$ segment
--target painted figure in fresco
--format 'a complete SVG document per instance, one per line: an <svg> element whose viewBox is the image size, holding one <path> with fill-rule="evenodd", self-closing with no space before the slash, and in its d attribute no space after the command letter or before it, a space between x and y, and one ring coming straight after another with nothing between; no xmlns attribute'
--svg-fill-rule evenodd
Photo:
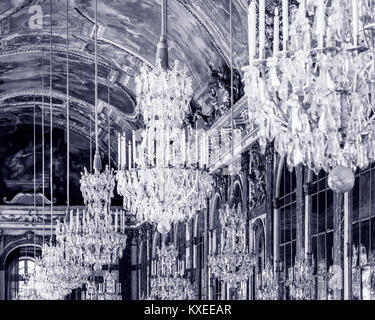
<svg viewBox="0 0 375 320"><path fill-rule="evenodd" d="M23 177L27 173L27 169L31 164L32 166L33 158L32 160L33 153L31 152L32 148L32 144L29 144L27 148L18 151L13 155L8 156L5 160L5 166L7 166L10 170L9 174L11 179L15 179Z"/></svg>

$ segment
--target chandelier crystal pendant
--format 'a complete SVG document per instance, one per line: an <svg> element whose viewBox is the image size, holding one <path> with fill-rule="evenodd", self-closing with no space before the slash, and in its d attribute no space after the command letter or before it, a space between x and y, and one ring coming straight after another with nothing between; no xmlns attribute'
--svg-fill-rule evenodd
<svg viewBox="0 0 375 320"><path fill-rule="evenodd" d="M190 300L194 298L194 289L189 279L183 277L185 271L183 267L179 270L177 265L178 259L178 252L174 244L167 245L169 246L162 245L162 248L157 248L157 258L155 268L151 276L151 291L148 299L153 300Z"/></svg>
<svg viewBox="0 0 375 320"><path fill-rule="evenodd" d="M219 209L219 216L221 228L221 232L220 245L216 253L211 253L208 257L208 265L211 270L211 273L217 278L225 282L230 287L236 287L240 282L248 280L253 272L253 268L256 262L256 256L251 252L247 246L246 235L246 214L242 211L240 203L237 208L230 208L229 204L225 204L225 209Z"/></svg>
<svg viewBox="0 0 375 320"><path fill-rule="evenodd" d="M144 66L136 80L137 103L136 112L142 114L145 127L140 133L134 133L128 140L125 134L118 136L118 172L116 177L118 182L117 190L124 198L124 207L133 214L142 222L146 221L158 224L158 231L162 233L170 232L170 223L190 219L194 213L207 207L206 200L212 191L213 179L208 173L209 155L209 138L205 131L199 132L188 127L184 122L185 115L190 109L190 101L192 97L192 82L187 70L186 66L182 66L176 61L173 68L169 68L166 38L166 0L163 0L162 38L158 45L156 66L152 71Z"/></svg>
<svg viewBox="0 0 375 320"><path fill-rule="evenodd" d="M286 157L286 162L290 170L300 164L307 166L317 173L322 169L330 174L329 185L335 192L346 192L354 186L354 172L357 168L364 168L375 159L375 103L375 82L374 39L375 5L372 0L349 1L344 0L328 2L322 1L300 0L298 9L293 12L291 24L288 24L288 0L283 1L283 28L284 38L283 51L279 53L279 15L275 10L273 56L264 59L263 48L259 53L259 59L255 59L255 32L249 35L250 65L244 68L245 76L245 89L248 99L249 116L251 123L259 128L259 141L264 151L266 141L274 141L275 148L279 155ZM249 30L255 30L256 18L254 12L249 19ZM259 29L259 38L264 39L264 27Z"/></svg>

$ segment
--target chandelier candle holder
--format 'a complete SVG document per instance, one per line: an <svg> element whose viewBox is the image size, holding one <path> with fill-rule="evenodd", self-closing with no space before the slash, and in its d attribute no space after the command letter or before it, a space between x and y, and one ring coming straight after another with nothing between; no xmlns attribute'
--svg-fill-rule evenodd
<svg viewBox="0 0 375 320"><path fill-rule="evenodd" d="M354 184L353 172L358 168L364 168L375 159L375 120L374 107L375 97L374 58L375 4L373 0L344 0L327 2L323 0L300 0L298 9L292 12L292 19L289 25L289 15L288 0L283 0L283 50L279 52L279 15L276 7L274 21L274 36L273 55L266 58L262 50L256 58L255 11L249 15L249 65L243 69L245 74L245 89L248 99L249 121L259 128L259 141L264 151L266 141L274 141L275 148L280 156L285 156L289 170L300 164L305 165L317 173L322 169L329 173L328 183L332 190L342 193L351 189ZM264 6L260 6L260 26L264 25ZM265 29L260 27L259 39L264 41ZM265 46L260 42L260 48Z"/></svg>
<svg viewBox="0 0 375 320"><path fill-rule="evenodd" d="M238 283L248 280L252 274L256 259L254 254L250 252L249 248L247 247L246 234L246 214L242 211L240 203L236 208L230 208L228 204L226 204L225 209L219 209L219 216L221 227L221 244L217 252L213 253L208 256L208 265L213 275L226 283L230 287L236 287Z"/></svg>
<svg viewBox="0 0 375 320"><path fill-rule="evenodd" d="M257 290L258 294L258 300L277 300L278 296L279 286L277 278L274 272L272 264L268 261L265 266L265 267L262 271L262 273L258 275L258 286Z"/></svg>
<svg viewBox="0 0 375 320"><path fill-rule="evenodd" d="M151 277L151 291L148 299L153 300L190 300L194 298L194 289L189 279L183 277L185 270L183 266L179 271L178 266L178 252L175 246L172 244L167 246L163 245L161 249L157 248L157 257L156 264L153 264L153 271Z"/></svg>
<svg viewBox="0 0 375 320"><path fill-rule="evenodd" d="M313 296L315 285L314 268L311 256L303 259L296 257L294 266L288 269L288 277L286 280L286 284L289 288L290 296L296 300L311 300Z"/></svg>

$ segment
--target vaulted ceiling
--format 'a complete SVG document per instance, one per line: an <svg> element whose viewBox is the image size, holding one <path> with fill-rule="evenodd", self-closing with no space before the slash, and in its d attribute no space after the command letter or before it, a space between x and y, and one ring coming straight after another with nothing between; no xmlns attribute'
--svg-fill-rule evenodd
<svg viewBox="0 0 375 320"><path fill-rule="evenodd" d="M33 111L40 129L43 100L45 125L49 127L50 83L52 87L53 126L63 132L66 128L67 58L66 42L69 38L69 77L70 125L75 137L81 136L80 143L71 144L71 153L87 165L89 157L88 137L93 135L94 99L94 0L55 0L1 0L0 5L0 141L17 137L10 145L17 145L22 136L13 134L33 125ZM135 92L135 77L144 63L152 68L155 62L156 46L159 40L161 25L161 0L98 0L98 29L99 120L99 139L103 159L108 157L104 154L108 149L107 128L110 123L112 137L120 131L130 131L139 125L134 113L136 101ZM170 61L178 60L187 66L193 81L194 101L202 107L209 102L207 89L210 77L210 65L223 71L230 61L229 0L168 0L168 40ZM247 16L248 0L233 0L233 23L234 67L239 70L247 63ZM31 165L22 164L15 154L28 155L29 151L20 147L11 154L3 154L0 160L13 159L15 164L12 168L16 175L22 173L21 167L31 169ZM275 5L280 6L281 0L266 0L267 17L271 16ZM116 158L116 139L112 139L111 145L113 164ZM18 185L14 180L5 185ZM271 27L273 18L265 22ZM37 140L41 141L39 130ZM50 31L52 17L52 37Z"/></svg>
<svg viewBox="0 0 375 320"><path fill-rule="evenodd" d="M153 67L155 58L156 46L160 36L160 0L98 0L99 38L98 48L99 62L99 99L103 102L108 102L108 84L110 84L110 111L105 103L99 105L105 119L108 111L115 130L134 128L135 84L134 78L143 63ZM32 121L30 104L35 100L40 103L44 94L44 100L49 104L50 73L50 0L6 0L0 2L1 35L0 40L0 100L2 104L1 111L21 117L20 122ZM192 78L196 101L205 96L209 75L209 63L218 68L229 60L229 39L228 0L170 0L168 4L168 35L171 61L178 60L188 65ZM70 55L69 81L71 100L72 129L87 135L90 115L94 100L94 32L94 0L69 0L68 14ZM64 123L66 109L62 106L66 93L66 25L66 1L52 0L52 88L54 100L54 119L57 125ZM236 0L234 4L235 61L237 65L244 65L246 61L247 40L246 13L247 0ZM33 29L30 25L36 12L35 4L42 9L43 25L42 29Z"/></svg>

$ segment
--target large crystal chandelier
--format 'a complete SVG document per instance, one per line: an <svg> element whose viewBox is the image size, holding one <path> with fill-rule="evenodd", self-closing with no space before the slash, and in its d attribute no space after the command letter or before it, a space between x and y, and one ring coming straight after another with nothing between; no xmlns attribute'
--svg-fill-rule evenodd
<svg viewBox="0 0 375 320"><path fill-rule="evenodd" d="M240 282L248 280L252 274L256 259L255 255L249 251L246 239L246 214L242 211L240 203L236 208L230 208L229 204L225 204L225 209L219 209L219 216L221 228L221 244L219 247L217 252L213 253L208 256L208 265L211 269L212 274L219 279L225 282L230 287L236 287Z"/></svg>
<svg viewBox="0 0 375 320"><path fill-rule="evenodd" d="M114 213L109 209L109 213L103 217L100 215L91 215L89 210L84 209L81 215L78 209L75 215L72 209L70 212L70 217L69 222L66 221L62 224L58 223L58 229L59 229L66 247L67 256L77 265L93 267L95 271L101 270L103 265L108 265L116 263L117 259L121 258L126 245L125 222L125 215L123 211L116 210ZM111 218L114 214L114 219Z"/></svg>
<svg viewBox="0 0 375 320"><path fill-rule="evenodd" d="M311 256L304 258L296 257L294 266L290 267L288 270L288 277L286 280L286 284L289 288L289 292L290 296L296 300L311 300L312 298L315 286L314 265Z"/></svg>
<svg viewBox="0 0 375 320"><path fill-rule="evenodd" d="M282 156L286 155L286 162L289 168L302 164L307 166L317 173L320 169L330 172L329 184L332 189L338 192L348 191L354 184L353 170L366 167L375 157L375 142L374 103L375 99L374 74L374 40L375 4L373 0L353 0L324 1L300 0L298 9L294 12L290 26L288 22L288 0L283 0L283 51L279 53L279 24L278 7L275 11L273 56L266 58L263 51L265 34L264 23L264 0L260 0L259 37L259 58L255 60L255 19L255 0L249 7L249 28L252 32L249 37L250 65L244 69L250 121L259 127L260 143L264 150L265 142L274 140L275 150Z"/></svg>
<svg viewBox="0 0 375 320"><path fill-rule="evenodd" d="M189 110L189 105L192 95L191 79L187 74L187 68L176 62L171 70L168 65L165 23L166 15L166 1L163 0L162 36L158 48L156 68L152 70L143 67L140 75L136 78L137 96L138 103L135 111L143 115L145 128L140 135L140 143L136 142L135 132L127 144L125 135L119 136L118 158L119 170L117 174L118 186L118 193L124 197L124 205L131 212L136 215L139 221L145 221L158 224L158 230L163 233L167 233L170 229L170 223L191 218L195 212L206 207L206 199L211 192L213 181L207 170L208 162L209 137L204 133L199 135L197 130L193 139L193 130L187 128L183 118Z"/></svg>
<svg viewBox="0 0 375 320"><path fill-rule="evenodd" d="M191 300L194 296L194 289L189 279L183 277L184 272L184 268L178 269L178 252L176 248L173 244L167 246L163 245L161 249L157 248L157 258L155 268L151 276L151 289L149 299L154 300Z"/></svg>

